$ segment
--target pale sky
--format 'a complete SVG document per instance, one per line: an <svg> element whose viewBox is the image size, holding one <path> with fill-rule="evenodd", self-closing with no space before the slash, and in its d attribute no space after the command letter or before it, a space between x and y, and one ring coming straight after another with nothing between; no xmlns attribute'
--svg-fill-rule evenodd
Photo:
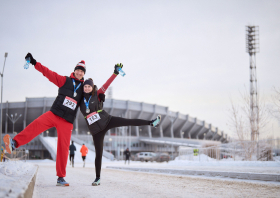
<svg viewBox="0 0 280 198"><path fill-rule="evenodd" d="M78 61L85 60L87 68L85 78L92 78L99 88L111 76L115 63L123 62L126 77L118 76L112 85L114 99L128 100L168 106L172 111L177 111L205 121L233 136L227 124L229 120L230 97L236 102L245 85L249 91L249 56L246 52L245 31L245 25L258 25L260 32L260 51L257 55L257 74L261 94L268 99L272 93L272 86L280 87L279 75L280 71L280 1L276 0L229 1L200 0L194 1L180 0L158 0L74 1L12 1L0 0L0 63L3 64L5 51L9 53L5 66L3 101L24 101L26 97L56 97L58 88L50 82L31 66L27 71L23 69L25 55L30 51L36 60L61 75L70 75ZM280 128L279 123L272 119L267 126L269 130L273 129L274 136L280 137ZM4 65L0 65L1 72Z"/></svg>

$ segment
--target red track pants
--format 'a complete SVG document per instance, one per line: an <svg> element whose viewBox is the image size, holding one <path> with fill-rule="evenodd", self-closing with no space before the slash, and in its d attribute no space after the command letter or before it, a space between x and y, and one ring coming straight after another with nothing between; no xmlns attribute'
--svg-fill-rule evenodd
<svg viewBox="0 0 280 198"><path fill-rule="evenodd" d="M54 114L50 111L48 111L36 119L31 123L22 131L13 138L17 143L17 147L19 147L26 144L41 133L52 127L56 127L57 131L58 138L57 143L57 147L56 168L57 176L61 177L65 177L66 175L66 169L68 157L71 135L73 127L73 124L58 116Z"/></svg>

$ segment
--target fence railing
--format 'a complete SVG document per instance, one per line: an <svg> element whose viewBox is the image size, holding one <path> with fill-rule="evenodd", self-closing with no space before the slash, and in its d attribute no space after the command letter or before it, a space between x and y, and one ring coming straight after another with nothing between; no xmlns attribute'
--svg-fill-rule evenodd
<svg viewBox="0 0 280 198"><path fill-rule="evenodd" d="M29 160L29 154L28 150L22 149L17 149L15 150L10 154L6 152L4 154L2 161L5 162L3 161L14 160Z"/></svg>
<svg viewBox="0 0 280 198"><path fill-rule="evenodd" d="M181 147L179 150L179 159L183 160L198 161L216 161L221 160L244 161L280 161L280 139L268 139L270 140L250 141L237 141L226 144L216 145L213 146L209 145L205 145L199 148L187 148Z"/></svg>

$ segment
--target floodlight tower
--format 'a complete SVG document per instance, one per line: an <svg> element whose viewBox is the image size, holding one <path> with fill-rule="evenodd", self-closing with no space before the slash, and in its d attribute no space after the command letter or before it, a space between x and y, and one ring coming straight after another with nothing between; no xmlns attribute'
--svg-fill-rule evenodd
<svg viewBox="0 0 280 198"><path fill-rule="evenodd" d="M259 51L259 27L257 26L246 26L246 52L249 53L250 61L250 114L251 134L251 141L259 140L258 139L259 135L259 115L258 98L257 83L256 62L256 55Z"/></svg>

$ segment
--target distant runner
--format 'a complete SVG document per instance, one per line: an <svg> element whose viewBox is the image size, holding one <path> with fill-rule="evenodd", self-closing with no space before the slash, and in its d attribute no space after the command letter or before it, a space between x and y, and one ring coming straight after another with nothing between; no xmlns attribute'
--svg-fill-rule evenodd
<svg viewBox="0 0 280 198"><path fill-rule="evenodd" d="M74 159L76 148L74 144L74 141L72 141L72 143L69 147L70 152L69 156L70 164L70 166L72 161L72 167L74 167Z"/></svg>
<svg viewBox="0 0 280 198"><path fill-rule="evenodd" d="M125 160L125 165L127 160L129 165L130 153L129 148L127 148L124 152Z"/></svg>
<svg viewBox="0 0 280 198"><path fill-rule="evenodd" d="M82 156L83 162L83 167L85 167L85 162L86 156L88 153L88 148L84 145L86 144L83 144L80 150Z"/></svg>

